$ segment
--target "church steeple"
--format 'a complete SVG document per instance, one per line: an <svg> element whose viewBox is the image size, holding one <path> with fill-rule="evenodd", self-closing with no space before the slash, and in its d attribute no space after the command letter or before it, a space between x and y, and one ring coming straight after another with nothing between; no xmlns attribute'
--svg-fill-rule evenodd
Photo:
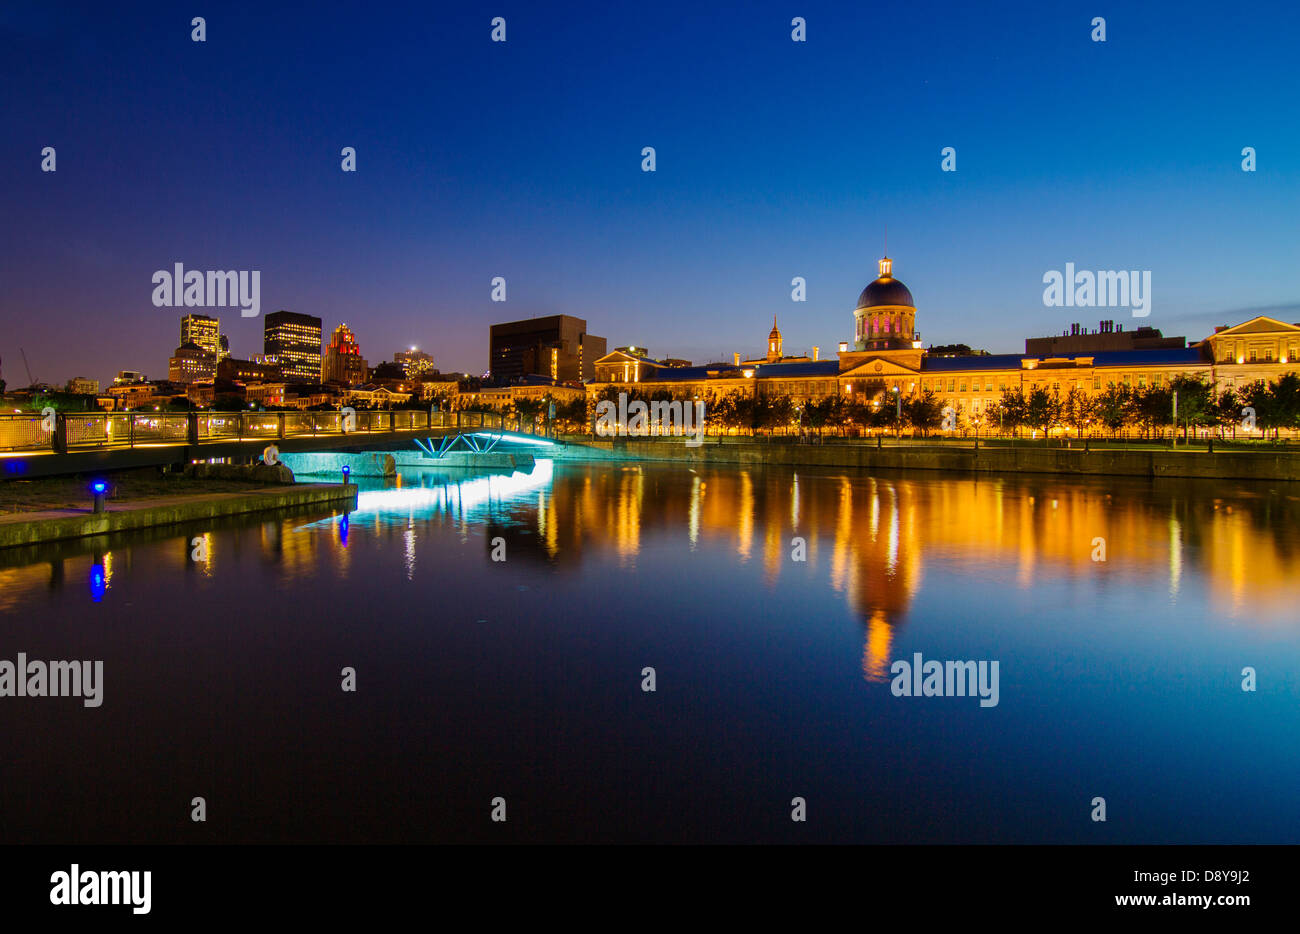
<svg viewBox="0 0 1300 934"><path fill-rule="evenodd" d="M777 316L774 314L773 326L769 334L768 343L767 354L766 358L768 363L772 363L779 362L783 355L782 350L783 344L783 340L777 325Z"/></svg>

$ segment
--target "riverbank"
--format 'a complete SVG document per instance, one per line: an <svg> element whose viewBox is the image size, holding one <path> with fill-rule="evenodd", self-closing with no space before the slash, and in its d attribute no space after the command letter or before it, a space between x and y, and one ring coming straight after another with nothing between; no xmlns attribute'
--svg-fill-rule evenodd
<svg viewBox="0 0 1300 934"><path fill-rule="evenodd" d="M1192 450L1055 447L1028 445L978 447L911 442L876 445L870 442L806 444L711 440L698 447L687 447L683 439L626 439L572 442L566 446L563 459L638 460L753 466L771 465L934 470L973 473L1030 473L1238 480L1300 481L1300 454L1281 451L1222 451Z"/></svg>
<svg viewBox="0 0 1300 934"><path fill-rule="evenodd" d="M27 511L0 516L0 549L94 536L159 526L186 524L243 514L299 508L306 506L356 508L357 485L327 484L299 484L249 488L249 484L240 484L237 490L222 492L198 492L125 502L110 501L105 512L95 513L88 507Z"/></svg>

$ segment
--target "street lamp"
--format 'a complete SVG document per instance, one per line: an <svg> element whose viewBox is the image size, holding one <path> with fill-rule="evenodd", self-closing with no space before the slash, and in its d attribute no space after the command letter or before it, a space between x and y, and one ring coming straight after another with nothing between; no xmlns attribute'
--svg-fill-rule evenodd
<svg viewBox="0 0 1300 934"><path fill-rule="evenodd" d="M901 394L898 386L895 385L892 390L896 397L896 434L901 441Z"/></svg>
<svg viewBox="0 0 1300 934"><path fill-rule="evenodd" d="M349 482L350 470L351 470L350 466L346 464L342 466L342 470L343 484L345 485Z"/></svg>

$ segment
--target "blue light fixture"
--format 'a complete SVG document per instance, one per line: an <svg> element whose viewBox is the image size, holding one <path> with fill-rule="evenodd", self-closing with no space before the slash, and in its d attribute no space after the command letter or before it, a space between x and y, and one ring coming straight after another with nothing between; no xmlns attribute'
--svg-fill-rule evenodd
<svg viewBox="0 0 1300 934"><path fill-rule="evenodd" d="M343 482L345 485L349 482L350 470L350 466L345 464L342 468Z"/></svg>
<svg viewBox="0 0 1300 934"><path fill-rule="evenodd" d="M98 480L91 483L90 488L93 495L93 513L101 513L105 511L105 503L108 486L106 481Z"/></svg>

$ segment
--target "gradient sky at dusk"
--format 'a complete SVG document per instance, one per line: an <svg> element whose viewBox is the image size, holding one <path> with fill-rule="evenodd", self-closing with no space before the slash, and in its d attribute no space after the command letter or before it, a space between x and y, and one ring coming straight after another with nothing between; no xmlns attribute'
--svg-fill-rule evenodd
<svg viewBox="0 0 1300 934"><path fill-rule="evenodd" d="M489 323L560 312L586 317L592 333L698 362L760 353L775 312L790 354L852 338L853 307L887 241L895 273L913 291L922 340L1019 352L1025 339L1108 317L1195 338L1260 312L1299 322L1300 121L1296 120L1300 10L1292 3L783 3L413 4L74 4L10 2L0 12L0 205L0 356L9 386L25 385L20 345L38 379L107 378L123 367L164 378L181 311L152 307L152 272L169 268L262 270L262 313L284 308L351 325L371 365L417 343L445 370L484 370ZM1152 315L1134 320L1126 310L1044 308L1042 274L1072 261L1080 269L1151 269ZM261 352L261 321L218 310L236 357ZM492 16L507 17L508 42L488 41ZM207 43L190 42L191 16L207 16ZM507 277L509 302L490 302L490 279ZM808 302L790 302L791 277L808 279ZM57 148L58 172L40 172L41 147ZM340 171L341 147L357 147L358 172ZM640 171L642 146L657 147L658 172ZM808 42L790 42L790 19L807 19ZM1107 17L1107 43L1089 40L1094 15ZM940 172L942 147L956 147L958 172ZM1259 171L1241 172L1242 147L1256 147Z"/></svg>

